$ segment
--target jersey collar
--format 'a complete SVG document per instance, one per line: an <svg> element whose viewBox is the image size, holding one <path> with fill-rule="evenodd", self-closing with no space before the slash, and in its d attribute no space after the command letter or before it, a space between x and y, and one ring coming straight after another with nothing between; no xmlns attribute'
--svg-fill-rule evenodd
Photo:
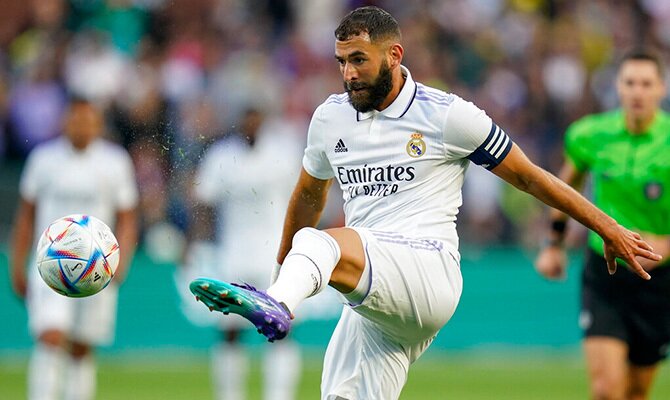
<svg viewBox="0 0 670 400"><path fill-rule="evenodd" d="M360 121L371 118L373 115L380 114L386 117L397 119L401 118L407 111L413 102L417 89L417 85L412 79L411 74L407 68L401 65L400 67L403 75L406 79L400 92L394 101L382 111L373 110L365 113L357 112L357 121Z"/></svg>

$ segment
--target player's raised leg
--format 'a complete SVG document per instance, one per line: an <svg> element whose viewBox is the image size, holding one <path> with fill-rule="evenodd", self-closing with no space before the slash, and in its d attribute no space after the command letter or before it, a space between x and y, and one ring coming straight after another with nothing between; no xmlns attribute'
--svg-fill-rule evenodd
<svg viewBox="0 0 670 400"><path fill-rule="evenodd" d="M294 235L291 249L285 259L276 282L265 292L244 284L229 283L207 278L199 278L190 283L191 291L212 310L239 314L253 323L262 334L272 341L285 337L289 330L292 313L302 301L322 291L328 283L346 295L356 295L356 290L365 267L365 258L361 239L355 231L347 228L328 229L328 233L311 228L303 228Z"/></svg>

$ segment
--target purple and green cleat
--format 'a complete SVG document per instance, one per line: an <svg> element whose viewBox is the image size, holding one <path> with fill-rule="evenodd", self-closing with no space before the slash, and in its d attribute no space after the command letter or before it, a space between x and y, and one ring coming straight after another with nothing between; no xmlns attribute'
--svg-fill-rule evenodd
<svg viewBox="0 0 670 400"><path fill-rule="evenodd" d="M250 321L257 328L258 332L262 334L271 342L282 339L288 334L291 326L291 315L286 307L263 291L258 290L247 284L241 284L229 283L208 278L197 278L191 282L189 286L192 293L196 296L196 300L202 302L212 311L216 310L226 314L232 313L240 315Z"/></svg>

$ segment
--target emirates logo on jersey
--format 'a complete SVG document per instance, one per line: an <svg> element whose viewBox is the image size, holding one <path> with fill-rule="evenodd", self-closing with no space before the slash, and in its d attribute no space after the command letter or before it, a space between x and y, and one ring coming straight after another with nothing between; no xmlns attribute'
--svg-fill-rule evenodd
<svg viewBox="0 0 670 400"><path fill-rule="evenodd" d="M426 145L423 139L423 134L417 132L412 133L409 141L406 146L406 150L408 155L413 158L419 158L425 153L426 149Z"/></svg>

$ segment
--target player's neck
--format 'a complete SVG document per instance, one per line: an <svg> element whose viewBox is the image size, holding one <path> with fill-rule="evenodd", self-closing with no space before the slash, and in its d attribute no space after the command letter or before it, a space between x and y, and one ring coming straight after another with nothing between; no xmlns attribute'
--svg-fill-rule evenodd
<svg viewBox="0 0 670 400"><path fill-rule="evenodd" d="M625 120L626 128L631 134L636 135L643 134L647 132L655 119L656 113L651 114L653 115L637 118L632 116L626 115Z"/></svg>

